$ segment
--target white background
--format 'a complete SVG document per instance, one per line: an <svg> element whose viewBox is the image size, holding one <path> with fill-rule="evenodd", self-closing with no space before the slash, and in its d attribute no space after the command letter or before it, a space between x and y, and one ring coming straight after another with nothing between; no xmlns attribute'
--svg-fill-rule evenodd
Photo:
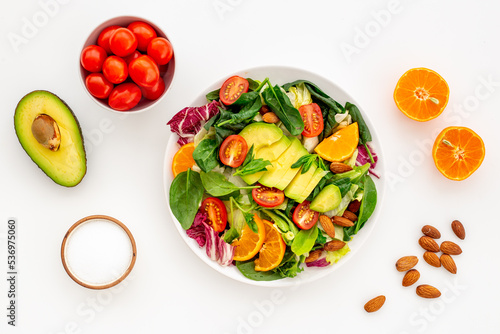
<svg viewBox="0 0 500 334"><path fill-rule="evenodd" d="M40 2L3 1L0 17L0 221L0 267L5 269L7 217L15 217L19 225L19 292L18 327L6 326L7 283L0 273L0 332L5 333L299 333L303 332L352 333L496 333L500 332L497 244L500 227L496 213L498 187L499 149L500 60L498 1L392 1L385 0L346 2L334 1L195 0L173 1L70 1L50 7L53 16L16 50L7 36L22 35L23 25L44 10ZM162 188L164 150L170 134L166 122L210 84L237 70L262 65L288 65L313 71L339 84L360 103L374 125L382 145L387 168L383 176L388 186L379 221L369 239L350 261L327 277L311 283L281 289L256 287L233 281L208 267L190 251L178 234L169 215ZM80 84L78 65L81 46L91 30L105 20L122 14L145 17L163 28L174 44L177 66L175 82L166 99L149 112L124 118L100 108L91 100ZM27 92L38 89L50 90L65 100L77 115L86 138L88 172L81 184L72 189L56 185L33 164L16 139L12 117L17 103ZM90 291L74 283L65 273L59 258L60 243L67 229L77 220L91 214L107 214L121 220L130 228L138 244L138 260L129 280L106 292ZM440 117L427 123L412 122L396 109L392 96L396 81L407 69L424 66L435 70L447 80L451 91L449 105ZM466 125L481 135L486 145L486 157L481 168L466 181L454 182L443 177L434 166L429 148L438 131L450 125ZM460 219L466 227L467 239L460 243L464 252L456 258L458 275L428 266L421 258L422 250L417 243L422 225L431 224L441 229L443 239L456 240L449 225L453 219ZM401 287L402 274L393 267L399 256L419 255L420 283L428 283L440 288L444 295L436 301L417 298L414 287ZM363 310L364 302L381 293L388 297L385 305L378 313L368 314ZM101 123L112 122L112 131L98 132Z"/></svg>

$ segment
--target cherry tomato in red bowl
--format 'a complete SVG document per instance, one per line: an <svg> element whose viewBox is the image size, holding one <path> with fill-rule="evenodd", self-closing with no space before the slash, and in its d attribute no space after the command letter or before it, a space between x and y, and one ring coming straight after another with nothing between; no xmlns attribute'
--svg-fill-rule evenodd
<svg viewBox="0 0 500 334"><path fill-rule="evenodd" d="M108 57L113 55L119 57L119 55L114 54L109 46L110 38L118 28L125 28L133 32L137 40L137 45L135 50L128 56L122 57L128 65L132 60L147 53L147 48L143 44L152 39L148 34L155 35L144 30L134 28L134 26L145 27L151 27L157 35L153 37L165 38L172 46L172 41L159 26L150 21L140 17L130 16L121 16L107 20L95 28L89 35L83 44L81 50L91 45L96 45L102 47L106 52ZM136 105L125 112L130 113L139 113L150 109L161 101L167 94L173 82L176 66L175 52L172 51L173 55L166 65L156 65L159 69L159 78L152 81L152 86L146 88L138 87L142 97ZM103 108L112 112L120 113L124 112L112 108L108 103L108 98L98 98L92 95L86 84L86 78L92 73L84 68L78 58L80 75L82 85L93 101ZM130 73L127 78L123 83L132 83ZM163 80L164 88L160 82L161 78ZM95 76L90 79L96 80ZM95 73L102 73L102 71Z"/></svg>
<svg viewBox="0 0 500 334"><path fill-rule="evenodd" d="M128 82L116 86L110 93L108 102L111 108L115 110L123 111L127 111L131 109L136 106L141 99L142 95L140 88L136 84Z"/></svg>

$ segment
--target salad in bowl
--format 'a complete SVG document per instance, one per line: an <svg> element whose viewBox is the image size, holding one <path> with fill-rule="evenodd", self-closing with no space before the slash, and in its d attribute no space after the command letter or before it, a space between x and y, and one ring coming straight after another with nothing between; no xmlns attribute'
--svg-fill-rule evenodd
<svg viewBox="0 0 500 334"><path fill-rule="evenodd" d="M377 204L378 160L370 129L357 106L343 96L336 100L326 93L330 86L324 88L303 76L285 82L282 75L274 82L273 74L280 74L279 70L266 73L262 70L229 77L204 94L201 103L182 109L167 123L173 133L165 164L171 166L174 178L166 178L165 185L170 209L177 223L178 229L193 250L211 266L240 281L255 282L288 281L304 275L304 271L327 271L350 253L352 240L357 239L357 233L370 223Z"/></svg>

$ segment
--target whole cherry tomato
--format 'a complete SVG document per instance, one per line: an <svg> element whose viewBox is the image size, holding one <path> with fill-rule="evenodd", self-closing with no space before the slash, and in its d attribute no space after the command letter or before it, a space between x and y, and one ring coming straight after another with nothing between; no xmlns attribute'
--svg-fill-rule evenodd
<svg viewBox="0 0 500 334"><path fill-rule="evenodd" d="M137 39L133 33L129 29L125 28L117 28L110 37L109 41L109 45L112 52L116 55L121 57L125 57L133 53L136 49L138 44Z"/></svg>
<svg viewBox="0 0 500 334"><path fill-rule="evenodd" d="M139 21L135 21L130 24L127 28L134 33L136 37L138 42L137 49L141 51L146 52L149 42L157 36L155 29L150 25L144 22Z"/></svg>
<svg viewBox="0 0 500 334"><path fill-rule="evenodd" d="M134 51L133 53L126 57L124 59L127 64L127 65L133 60L137 58L142 55L139 51L135 50L137 51Z"/></svg>
<svg viewBox="0 0 500 334"><path fill-rule="evenodd" d="M126 111L136 106L141 99L142 96L140 88L136 84L128 82L129 83L124 83L117 86L112 90L109 96L108 103L111 108L120 111Z"/></svg>
<svg viewBox="0 0 500 334"><path fill-rule="evenodd" d="M104 48L107 53L107 54L111 54L112 52L109 46L109 41L110 37L115 31L116 30L121 27L117 25L113 25L106 28L101 32L98 38L97 43L97 44L103 48Z"/></svg>
<svg viewBox="0 0 500 334"><path fill-rule="evenodd" d="M81 57L81 64L87 71L94 72L101 72L103 64L107 56L105 49L97 45L91 45L86 47L82 50Z"/></svg>
<svg viewBox="0 0 500 334"><path fill-rule="evenodd" d="M153 39L152 39L147 48L147 54L153 58L155 62L159 65L164 65L168 63L171 59L173 55L173 49L171 43L166 39L162 37L158 37Z"/></svg>
<svg viewBox="0 0 500 334"><path fill-rule="evenodd" d="M159 77L159 71L158 67L154 61L150 56L146 55L142 55L135 59L130 62L129 67L129 72L130 76L135 83L142 87L151 87L155 85L158 81Z"/></svg>
<svg viewBox="0 0 500 334"><path fill-rule="evenodd" d="M113 89L114 85L106 79L102 73L92 73L86 77L85 84L89 92L95 97L100 99L104 99L108 97Z"/></svg>
<svg viewBox="0 0 500 334"><path fill-rule="evenodd" d="M128 75L128 68L125 60L119 57L115 56L109 56L104 62L102 71L105 77L112 83L117 84L121 83L127 79Z"/></svg>
<svg viewBox="0 0 500 334"><path fill-rule="evenodd" d="M159 98L163 93L165 90L165 83L162 77L160 77L158 81L154 86L150 87L141 87L142 94L146 99L151 100L155 100Z"/></svg>

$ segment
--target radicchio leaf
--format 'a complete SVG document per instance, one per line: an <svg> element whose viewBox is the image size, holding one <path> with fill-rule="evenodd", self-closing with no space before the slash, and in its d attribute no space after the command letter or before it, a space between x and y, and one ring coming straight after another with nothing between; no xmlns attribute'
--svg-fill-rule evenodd
<svg viewBox="0 0 500 334"><path fill-rule="evenodd" d="M208 257L217 262L222 266L227 266L232 264L234 253L234 247L224 241L212 227L207 224L208 219L208 215L205 213L198 212L191 227L186 232L188 236L196 240L196 241L200 247L205 246L206 252Z"/></svg>
<svg viewBox="0 0 500 334"><path fill-rule="evenodd" d="M179 136L178 144L183 145L193 141L194 136L199 132L205 122L214 116L218 113L220 104L218 101L215 100L205 105L198 107L187 107L178 112L166 125L170 125L171 131L177 133Z"/></svg>
<svg viewBox="0 0 500 334"><path fill-rule="evenodd" d="M330 265L330 264L326 259L326 257L322 257L312 262L306 263L306 266L309 267L325 267Z"/></svg>
<svg viewBox="0 0 500 334"><path fill-rule="evenodd" d="M375 173L374 170L377 164L378 158L377 154L374 151L372 147L368 144L366 144L370 151L372 155L374 162L375 163L371 163L370 157L364 145L359 145L358 148L358 154L356 160L356 165L361 166L367 163L368 161L370 164L369 173L373 175L378 178L380 178L380 176Z"/></svg>

